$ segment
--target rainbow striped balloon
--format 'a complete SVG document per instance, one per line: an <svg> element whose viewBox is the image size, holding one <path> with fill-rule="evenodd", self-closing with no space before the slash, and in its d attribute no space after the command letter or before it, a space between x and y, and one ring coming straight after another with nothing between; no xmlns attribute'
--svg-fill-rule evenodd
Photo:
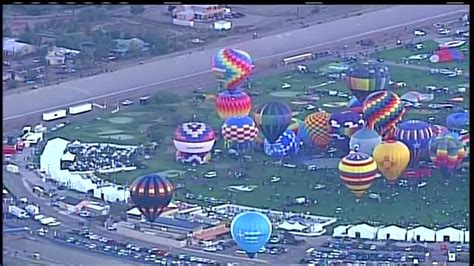
<svg viewBox="0 0 474 266"><path fill-rule="evenodd" d="M238 88L250 75L252 71L253 67L252 59L249 54L243 51L235 49L226 48L218 51L216 55L212 58L212 68L213 72L217 78L223 85L227 90L232 91Z"/></svg>
<svg viewBox="0 0 474 266"><path fill-rule="evenodd" d="M377 174L377 165L371 156L364 153L351 151L351 152L340 160L339 167L340 177L343 182L356 196L360 198L366 191L371 185L375 179Z"/></svg>
<svg viewBox="0 0 474 266"><path fill-rule="evenodd" d="M224 120L232 116L248 116L252 108L252 101L250 96L244 92L240 90L235 90L237 91L231 93L227 91L220 93L216 99L216 109L218 114L220 118Z"/></svg>
<svg viewBox="0 0 474 266"><path fill-rule="evenodd" d="M434 164L438 167L441 172L445 177L449 177L453 170L457 168L461 163L465 155L464 145L459 141L457 137L452 134L445 134L432 139L430 144L429 151L430 158Z"/></svg>
<svg viewBox="0 0 474 266"><path fill-rule="evenodd" d="M397 124L402 118L405 112L404 106L397 94L390 91L380 91L370 94L363 103L363 114L367 124L367 127L376 131L385 139L389 136L393 134Z"/></svg>

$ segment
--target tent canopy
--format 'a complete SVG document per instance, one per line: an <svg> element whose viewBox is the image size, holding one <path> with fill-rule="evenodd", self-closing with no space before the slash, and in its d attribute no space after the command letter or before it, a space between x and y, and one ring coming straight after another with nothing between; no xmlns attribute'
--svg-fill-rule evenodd
<svg viewBox="0 0 474 266"><path fill-rule="evenodd" d="M307 228L308 226L303 225L298 222L291 223L287 221L284 222L277 227L280 229L291 231L301 231Z"/></svg>

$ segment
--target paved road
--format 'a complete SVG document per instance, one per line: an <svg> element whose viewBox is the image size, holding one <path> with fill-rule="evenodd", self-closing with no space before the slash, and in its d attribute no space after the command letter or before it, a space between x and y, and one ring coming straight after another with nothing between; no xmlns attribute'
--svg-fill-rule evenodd
<svg viewBox="0 0 474 266"><path fill-rule="evenodd" d="M136 92L151 87L157 87L153 90L167 89L174 84L187 79L201 79L212 80L213 78L210 72L210 60L217 50L216 48L148 63L113 72L85 78L47 87L34 91L29 91L4 97L3 119L6 126L17 119L34 116L38 118L41 112L47 111L74 104L101 99L124 93ZM397 6L357 16L313 26L286 33L238 43L229 47L242 49L249 52L255 59L257 68L261 65L273 59L309 51L316 51L325 47L337 45L355 39L359 39L383 32L442 18L448 16L458 16L467 10L467 6L461 5L418 6Z"/></svg>

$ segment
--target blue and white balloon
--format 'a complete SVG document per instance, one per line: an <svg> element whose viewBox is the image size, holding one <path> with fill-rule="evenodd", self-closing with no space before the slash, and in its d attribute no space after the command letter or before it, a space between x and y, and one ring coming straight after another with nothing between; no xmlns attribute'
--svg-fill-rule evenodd
<svg viewBox="0 0 474 266"><path fill-rule="evenodd" d="M250 258L254 258L256 255L258 250L265 246L269 239L271 235L272 231L272 224L267 216L258 212L249 211L238 214L232 221L230 230L232 237L237 244L241 249L245 251Z"/></svg>
<svg viewBox="0 0 474 266"><path fill-rule="evenodd" d="M288 129L277 139L276 143L271 144L266 138L264 144L264 150L265 154L269 156L280 157L291 155L295 155L299 150L299 145L298 140L295 134L292 130Z"/></svg>

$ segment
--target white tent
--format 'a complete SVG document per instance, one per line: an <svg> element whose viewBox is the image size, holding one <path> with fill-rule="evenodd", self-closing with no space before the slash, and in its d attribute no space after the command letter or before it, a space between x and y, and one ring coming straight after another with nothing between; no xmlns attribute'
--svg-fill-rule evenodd
<svg viewBox="0 0 474 266"><path fill-rule="evenodd" d="M66 153L62 155L61 160L64 161L73 162L75 159L76 155L73 154L69 152L66 152Z"/></svg>
<svg viewBox="0 0 474 266"><path fill-rule="evenodd" d="M129 197L130 197L129 190L119 186L110 185L112 186L106 186L94 189L94 197L102 199L108 202L117 202L115 201L127 202Z"/></svg>
<svg viewBox="0 0 474 266"><path fill-rule="evenodd" d="M460 230L456 229L452 227L447 227L436 231L436 242L462 242L464 239L464 233Z"/></svg>
<svg viewBox="0 0 474 266"><path fill-rule="evenodd" d="M421 226L414 228L407 231L407 240L409 241L414 240L418 242L434 242L435 240L435 231L426 227L422 226Z"/></svg>
<svg viewBox="0 0 474 266"><path fill-rule="evenodd" d="M407 230L398 226L394 225L390 225L385 227L378 230L377 235L377 239L380 240L389 240L406 241Z"/></svg>
<svg viewBox="0 0 474 266"><path fill-rule="evenodd" d="M356 225L348 229L348 236L351 238L372 239L376 238L377 228L375 228L367 224L363 223L362 224Z"/></svg>
<svg viewBox="0 0 474 266"><path fill-rule="evenodd" d="M42 154L40 158L40 170L43 171L50 175L52 171L60 169L60 160L69 142L68 140L59 137L50 140L47 142Z"/></svg>
<svg viewBox="0 0 474 266"><path fill-rule="evenodd" d="M293 222L291 223L287 221L284 222L277 227L280 229L291 231L301 231L309 227L304 225L303 225L298 222Z"/></svg>
<svg viewBox="0 0 474 266"><path fill-rule="evenodd" d="M135 207L127 211L127 215L141 216L142 215L140 211L137 207Z"/></svg>
<svg viewBox="0 0 474 266"><path fill-rule="evenodd" d="M338 226L333 229L333 233L332 236L335 237L343 237L347 236L347 233L348 229L352 226L348 225L342 225Z"/></svg>
<svg viewBox="0 0 474 266"><path fill-rule="evenodd" d="M470 230L464 232L464 241L465 243L469 243L470 242L469 239L469 231Z"/></svg>
<svg viewBox="0 0 474 266"><path fill-rule="evenodd" d="M75 190L79 192L86 193L91 190L93 190L97 188L96 184L93 183L91 179L87 178L85 178L81 175L77 174L70 174L69 179L69 187L70 189Z"/></svg>

